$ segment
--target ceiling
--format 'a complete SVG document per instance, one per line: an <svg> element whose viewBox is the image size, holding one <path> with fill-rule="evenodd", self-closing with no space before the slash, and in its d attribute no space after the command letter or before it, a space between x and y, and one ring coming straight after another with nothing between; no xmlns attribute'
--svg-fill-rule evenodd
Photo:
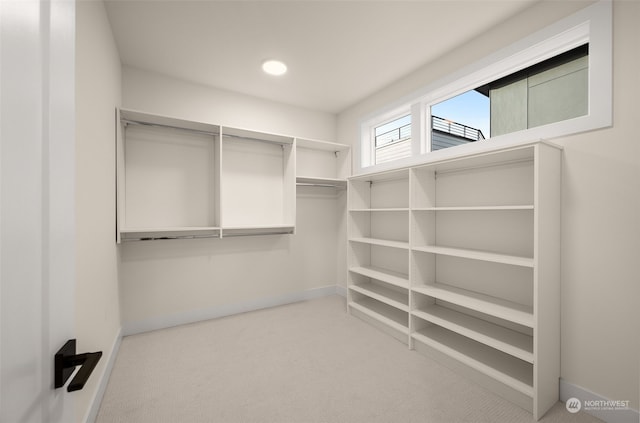
<svg viewBox="0 0 640 423"><path fill-rule="evenodd" d="M152 71L185 80L319 111L338 113L353 104L519 12L539 0L343 1L201 1L107 0L106 7L122 63L129 66ZM290 70L284 76L276 77L263 74L260 65L265 60L274 58L284 61Z"/></svg>

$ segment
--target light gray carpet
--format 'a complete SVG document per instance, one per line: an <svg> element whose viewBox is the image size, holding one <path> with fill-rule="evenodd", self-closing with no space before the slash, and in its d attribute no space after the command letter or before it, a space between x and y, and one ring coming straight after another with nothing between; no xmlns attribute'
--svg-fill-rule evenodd
<svg viewBox="0 0 640 423"><path fill-rule="evenodd" d="M333 296L124 338L97 418L97 423L122 422L146 423L263 422L301 423L308 422L403 422L438 423L443 422L512 423L533 421L531 414L470 382L354 317L346 315L343 297ZM562 403L558 403L541 421L545 423L568 422L600 422L582 412L569 414Z"/></svg>

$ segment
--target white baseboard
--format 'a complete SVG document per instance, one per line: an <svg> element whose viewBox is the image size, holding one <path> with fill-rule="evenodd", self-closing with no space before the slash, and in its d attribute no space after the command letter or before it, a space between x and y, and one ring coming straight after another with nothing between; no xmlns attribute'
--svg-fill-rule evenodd
<svg viewBox="0 0 640 423"><path fill-rule="evenodd" d="M581 401L581 409L577 413L586 413L598 418L608 423L636 423L640 422L640 413L630 408L620 409L605 409L601 406L589 406L589 401L598 401L602 404L606 404L610 399L601 396L578 386L572 384L560 378L560 400L565 403L571 398L575 398ZM617 398L614 400L625 401L630 400L630 398Z"/></svg>
<svg viewBox="0 0 640 423"><path fill-rule="evenodd" d="M83 421L86 423L94 423L96 419L111 373L121 344L122 336L122 329L120 329L117 334L114 340L107 363L104 367L98 383L98 386L92 399L88 410Z"/></svg>
<svg viewBox="0 0 640 423"><path fill-rule="evenodd" d="M267 308L333 295L337 293L337 285L331 285L318 288L271 297L254 300L241 303L220 306L204 309L190 311L163 316L132 322L128 322L123 325L123 336L127 336L171 327L213 319L256 310Z"/></svg>

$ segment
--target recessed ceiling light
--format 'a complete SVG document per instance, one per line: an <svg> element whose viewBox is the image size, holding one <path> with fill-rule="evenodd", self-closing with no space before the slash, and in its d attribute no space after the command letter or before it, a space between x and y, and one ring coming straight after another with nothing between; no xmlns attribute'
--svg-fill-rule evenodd
<svg viewBox="0 0 640 423"><path fill-rule="evenodd" d="M268 74L277 76L282 75L287 72L287 66L283 62L276 60L266 60L262 65L262 70Z"/></svg>

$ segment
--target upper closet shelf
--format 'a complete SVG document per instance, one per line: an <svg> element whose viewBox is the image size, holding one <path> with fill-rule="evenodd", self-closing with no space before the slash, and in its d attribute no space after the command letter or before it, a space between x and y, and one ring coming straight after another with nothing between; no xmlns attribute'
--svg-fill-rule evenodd
<svg viewBox="0 0 640 423"><path fill-rule="evenodd" d="M247 140L272 143L285 145L294 143L294 137L272 134L243 129L226 127L222 127L222 137L238 138Z"/></svg>
<svg viewBox="0 0 640 423"><path fill-rule="evenodd" d="M156 127L161 128L183 130L202 133L202 134L215 135L220 135L220 126L215 124L210 124L185 120L176 118L154 115L136 111L120 109L120 120L125 125L138 125Z"/></svg>

